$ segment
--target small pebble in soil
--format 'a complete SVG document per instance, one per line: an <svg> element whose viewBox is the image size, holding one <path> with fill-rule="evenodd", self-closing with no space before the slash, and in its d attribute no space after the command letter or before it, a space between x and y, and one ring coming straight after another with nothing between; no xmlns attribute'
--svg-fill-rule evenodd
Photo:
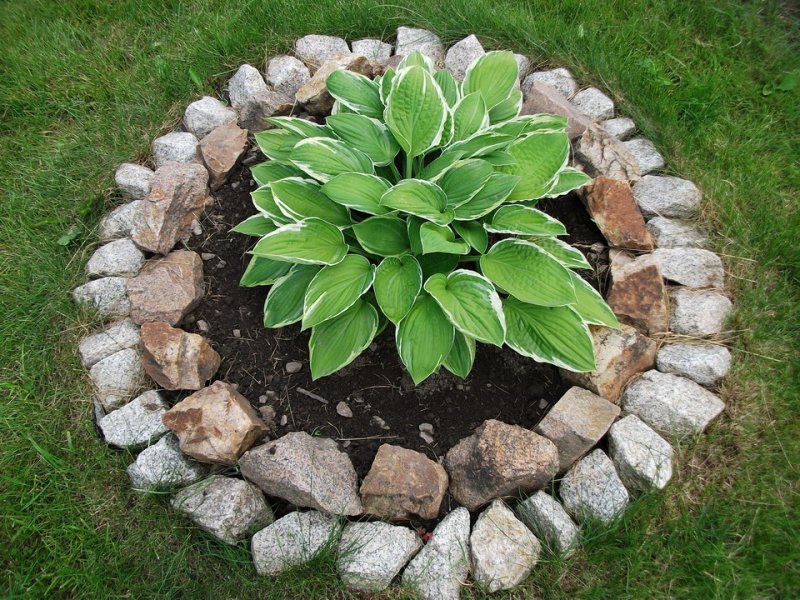
<svg viewBox="0 0 800 600"><path fill-rule="evenodd" d="M281 427L285 427L288 423L288 416L286 415L282 415L280 421L280 425Z"/></svg>
<svg viewBox="0 0 800 600"><path fill-rule="evenodd" d="M268 426L274 425L274 420L276 416L276 412L274 408L270 405L266 405L259 408L259 411L264 422Z"/></svg>
<svg viewBox="0 0 800 600"><path fill-rule="evenodd" d="M207 252L205 253L201 253L201 258L203 261L207 261L216 258L216 254Z"/></svg>
<svg viewBox="0 0 800 600"><path fill-rule="evenodd" d="M386 430L390 429L390 428L382 418L376 415L372 417L371 422L372 425L380 428Z"/></svg>
<svg viewBox="0 0 800 600"><path fill-rule="evenodd" d="M548 404L547 400L543 398L540 398L538 406L540 410L542 410L546 408Z"/></svg>
<svg viewBox="0 0 800 600"><path fill-rule="evenodd" d="M209 326L207 322L206 321L201 319L197 321L197 326L198 330L205 333L209 331Z"/></svg>
<svg viewBox="0 0 800 600"><path fill-rule="evenodd" d="M291 361L286 363L285 368L286 372L290 374L299 372L302 368L302 363L298 361Z"/></svg>
<svg viewBox="0 0 800 600"><path fill-rule="evenodd" d="M370 344L369 349L371 352L375 352L378 348L378 344L374 342Z"/></svg>
<svg viewBox="0 0 800 600"><path fill-rule="evenodd" d="M236 189L239 187L239 182L234 182L231 184L231 188L235 190Z"/></svg>
<svg viewBox="0 0 800 600"><path fill-rule="evenodd" d="M432 424L430 423L421 423L418 427L420 432L428 433L429 435L433 435L434 433L434 428Z"/></svg>
<svg viewBox="0 0 800 600"><path fill-rule="evenodd" d="M241 338L241 331L238 329L234 329L232 332L234 338Z"/></svg>
<svg viewBox="0 0 800 600"><path fill-rule="evenodd" d="M345 448L349 447L351 445L351 441L350 440L346 440L342 442L342 447Z"/></svg>
<svg viewBox="0 0 800 600"><path fill-rule="evenodd" d="M434 440L433 436L427 433L428 432L421 431L419 435L427 444L433 444Z"/></svg>
<svg viewBox="0 0 800 600"><path fill-rule="evenodd" d="M336 412L341 416L347 418L353 418L353 412L345 401L340 401L336 406Z"/></svg>
<svg viewBox="0 0 800 600"><path fill-rule="evenodd" d="M267 401L267 397L266 395L263 395L259 396L258 400L260 404L265 404Z"/></svg>
<svg viewBox="0 0 800 600"><path fill-rule="evenodd" d="M193 315L187 315L184 319L184 321L186 324L190 324L194 322L196 319L197 318Z"/></svg>
<svg viewBox="0 0 800 600"><path fill-rule="evenodd" d="M203 234L203 230L201 225L200 224L197 220L193 220L191 224L191 229L193 234L197 236L199 236Z"/></svg>

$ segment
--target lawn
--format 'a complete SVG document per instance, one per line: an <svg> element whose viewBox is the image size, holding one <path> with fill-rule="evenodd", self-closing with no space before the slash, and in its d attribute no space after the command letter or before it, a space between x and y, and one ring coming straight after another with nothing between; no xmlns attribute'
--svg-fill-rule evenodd
<svg viewBox="0 0 800 600"><path fill-rule="evenodd" d="M681 445L678 472L665 493L639 500L616 528L588 533L584 548L569 562L544 560L524 589L508 598L788 598L800 596L800 505L798 501L800 365L800 209L800 86L784 91L800 73L799 22L787 3L679 0L669 2L576 0L542 2L413 0L391 5L378 0L319 0L311 4L288 1L29 0L0 3L0 445L0 596L11 598L345 598L329 555L304 569L275 579L256 577L247 547L224 548L167 509L163 498L134 496L124 471L132 456L110 450L94 435L89 385L74 350L92 322L70 302L69 290L83 281L82 268L95 243L91 229L114 202L113 171L120 162L146 159L151 139L177 125L186 103L204 93L217 93L240 62L262 65L266 56L288 51L294 38L307 33L389 37L400 23L428 27L450 42L474 31L487 48L507 48L530 55L536 65L567 66L584 83L602 86L667 157L669 172L694 180L704 191L704 215L716 227L715 249L724 255L737 310L727 329L736 364L722 391L728 410L702 438Z"/></svg>

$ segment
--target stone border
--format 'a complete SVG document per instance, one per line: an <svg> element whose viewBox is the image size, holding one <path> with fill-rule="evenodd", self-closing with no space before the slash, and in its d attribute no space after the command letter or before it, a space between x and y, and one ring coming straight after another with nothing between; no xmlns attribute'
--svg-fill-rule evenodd
<svg viewBox="0 0 800 600"><path fill-rule="evenodd" d="M530 60L518 54L524 113L550 112L567 116L576 165L596 178L582 193L586 206L611 247L609 304L625 324L621 330L593 329L598 370L587 374L563 373L574 385L532 431L490 420L450 450L440 464L415 451L383 444L360 488L349 457L331 440L298 432L255 446L269 428L233 384L217 381L207 387L221 360L206 339L177 327L204 295L203 258L175 245L203 232L198 220L217 189L240 160L252 161L247 135L264 128L263 117L289 113L299 105L312 114L325 115L333 105L323 80L336 67L374 75L416 49L459 76L484 50L474 34L446 49L434 33L400 26L394 51L388 42L309 35L295 41L295 55L270 58L265 73L243 64L228 83L230 106L207 96L187 106L182 129L153 140L154 170L135 164L121 164L115 178L120 194L129 201L104 216L98 230L102 243L85 266L90 281L72 291L74 299L115 323L81 341L78 352L94 386L97 426L109 445L142 451L127 470L135 490L178 489L171 505L225 543L236 544L249 537L258 574L275 574L308 560L333 539L338 548L338 570L348 588L366 591L385 590L403 569L402 581L427 599L456 598L468 576L489 592L511 588L530 574L544 546L568 556L579 542L579 526L587 521L614 523L637 493L664 488L672 476L673 442L702 432L725 406L712 390L730 368L731 356L724 346L715 342L733 305L724 293L724 270L719 256L703 248L709 239L695 223L702 194L689 180L655 174L666 164L650 140L637 136L633 120L615 116L614 102L595 86L582 89L564 68L530 72ZM436 518L446 490L461 504L426 535L388 522L345 520L362 515L394 521ZM264 493L307 509L275 520ZM157 389L196 391L172 408ZM212 474L215 465L238 465L244 479ZM514 498L521 489L528 495L511 509L501 498ZM482 510L472 529L468 510ZM419 435L432 437L432 428L424 424ZM213 424L217 434L199 430ZM609 454L596 446L606 440Z"/></svg>

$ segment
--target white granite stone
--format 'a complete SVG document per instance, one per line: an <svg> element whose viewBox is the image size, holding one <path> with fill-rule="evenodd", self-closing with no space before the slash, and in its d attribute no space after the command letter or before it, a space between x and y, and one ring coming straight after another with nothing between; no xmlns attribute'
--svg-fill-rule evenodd
<svg viewBox="0 0 800 600"><path fill-rule="evenodd" d="M91 367L89 374L95 389L95 396L107 413L114 411L128 402L143 384L144 372L138 348L126 348L99 361Z"/></svg>
<svg viewBox="0 0 800 600"><path fill-rule="evenodd" d="M672 176L664 176L646 175L633 186L634 196L645 218L649 219L658 216L683 219L694 217L699 211L701 196L700 190L690 181Z"/></svg>
<svg viewBox="0 0 800 600"><path fill-rule="evenodd" d="M290 568L307 562L313 558L329 543L333 543L338 527L336 518L315 511L289 513L255 534L251 541L252 554L256 570L259 575L275 575Z"/></svg>
<svg viewBox="0 0 800 600"><path fill-rule="evenodd" d="M666 248L677 248L681 247L702 248L706 246L708 242L708 236L698 227L690 222L658 216L653 218L647 222L647 228L651 235L657 247Z"/></svg>
<svg viewBox="0 0 800 600"><path fill-rule="evenodd" d="M593 120L601 121L609 119L614 116L614 103L610 98L597 88L593 87L589 87L579 92L572 98L571 102L579 111L588 116Z"/></svg>
<svg viewBox="0 0 800 600"><path fill-rule="evenodd" d="M130 311L130 304L127 294L127 279L123 277L106 277L90 281L74 289L72 295L75 302L95 310L102 316L126 316Z"/></svg>
<svg viewBox="0 0 800 600"><path fill-rule="evenodd" d="M168 162L180 162L184 163L201 162L199 140L192 133L186 132L173 132L155 139L152 144L153 160L157 168Z"/></svg>
<svg viewBox="0 0 800 600"><path fill-rule="evenodd" d="M476 36L473 34L456 43L448 49L445 58L445 68L449 70L457 81L463 80L467 69L473 62L486 53Z"/></svg>
<svg viewBox="0 0 800 600"><path fill-rule="evenodd" d="M525 77L522 86L522 90L526 97L534 83L539 83L547 85L554 89L568 99L573 97L578 92L578 84L570 72L564 68L557 68L549 70L539 71L531 73Z"/></svg>
<svg viewBox="0 0 800 600"><path fill-rule="evenodd" d="M440 38L435 34L425 29L406 27L402 26L397 29L397 38L395 54L405 56L417 51L424 55L429 57L437 68L443 66L445 54L445 50Z"/></svg>
<svg viewBox="0 0 800 600"><path fill-rule="evenodd" d="M79 345L79 352L83 366L88 369L101 360L115 353L127 348L132 348L138 345L140 337L139 329L131 319L127 318L113 324L107 330L83 338Z"/></svg>
<svg viewBox="0 0 800 600"><path fill-rule="evenodd" d="M162 422L162 417L170 407L159 392L151 390L143 393L130 402L102 418L98 423L104 438L111 445L122 448L136 448L148 445L170 430Z"/></svg>
<svg viewBox="0 0 800 600"><path fill-rule="evenodd" d="M204 137L217 127L233 122L236 122L238 118L236 111L225 105L217 99L209 96L205 96L203 98L189 104L184 114L183 123L185 129L200 139Z"/></svg>
<svg viewBox="0 0 800 600"><path fill-rule="evenodd" d="M115 173L115 182L120 192L125 199L134 201L144 199L150 191L150 184L154 174L152 170L141 165L129 163L124 163L120 165Z"/></svg>
<svg viewBox="0 0 800 600"><path fill-rule="evenodd" d="M613 425L609 432L609 453L621 479L628 489L643 492L664 488L672 476L672 462L673 450L671 445L635 415L628 415Z"/></svg>
<svg viewBox="0 0 800 600"><path fill-rule="evenodd" d="M673 333L692 336L708 336L720 333L726 321L732 310L732 303L723 293L713 290L697 290L682 288L677 288L670 291L670 328Z"/></svg>
<svg viewBox="0 0 800 600"><path fill-rule="evenodd" d="M579 542L579 530L577 526L560 503L549 494L541 489L518 505L516 510L519 517L537 536L545 542L552 552L568 557L573 553Z"/></svg>
<svg viewBox="0 0 800 600"><path fill-rule="evenodd" d="M713 386L728 373L731 365L731 353L726 347L715 344L687 344L679 343L664 345L659 351L656 357L656 364L659 371L686 377L704 386Z"/></svg>
<svg viewBox="0 0 800 600"><path fill-rule="evenodd" d="M108 243L98 248L90 258L86 265L87 276L94 277L119 276L124 277L131 277L137 274L145 262L145 256L129 238L122 238Z"/></svg>
<svg viewBox="0 0 800 600"><path fill-rule="evenodd" d="M570 515L581 523L587 520L599 521L604 524L610 524L624 511L629 502L629 495L614 467L613 463L602 450L597 449L576 463L561 481L559 492L565 508Z"/></svg>
<svg viewBox="0 0 800 600"><path fill-rule="evenodd" d="M652 142L644 138L635 138L624 142L627 149L631 152L638 162L641 175L645 175L653 171L657 171L661 169L666 165L663 157Z"/></svg>
<svg viewBox="0 0 800 600"><path fill-rule="evenodd" d="M193 483L204 477L208 470L207 466L201 464L190 459L180 452L177 439L174 435L168 434L163 437L155 444L142 451L134 462L127 469L133 488L137 491L144 492L165 490Z"/></svg>

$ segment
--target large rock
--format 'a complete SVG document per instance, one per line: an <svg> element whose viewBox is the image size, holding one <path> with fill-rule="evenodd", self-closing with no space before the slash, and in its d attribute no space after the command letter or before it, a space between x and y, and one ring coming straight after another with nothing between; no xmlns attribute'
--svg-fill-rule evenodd
<svg viewBox="0 0 800 600"><path fill-rule="evenodd" d="M335 442L329 438L313 437L304 432L294 432L250 450L240 458L239 463L242 474L261 488L268 495L282 498L298 506L314 508L331 514L352 516L362 513L362 508L357 493L357 476L348 455L339 450Z"/></svg>
<svg viewBox="0 0 800 600"><path fill-rule="evenodd" d="M397 38L395 50L395 54L405 56L417 51L430 58L433 62L435 67L440 68L444 65L445 49L439 37L428 30L401 26L397 30Z"/></svg>
<svg viewBox="0 0 800 600"><path fill-rule="evenodd" d="M236 111L225 105L217 99L209 96L204 97L189 104L184 114L183 123L186 130L200 140L217 128L229 123L236 123L238 119Z"/></svg>
<svg viewBox="0 0 800 600"><path fill-rule="evenodd" d="M613 425L609 433L609 453L621 479L628 489L644 492L664 488L672 476L672 460L673 450L669 443L634 415L628 415Z"/></svg>
<svg viewBox="0 0 800 600"><path fill-rule="evenodd" d="M619 318L639 328L645 333L653 334L667 332L669 328L669 295L659 265L645 256L637 259L626 253L611 251L611 268L612 284L607 299L608 304Z"/></svg>
<svg viewBox="0 0 800 600"><path fill-rule="evenodd" d="M529 94L534 84L544 84L554 89L561 94L564 98L568 99L575 95L578 90L578 85L571 73L566 68L556 68L556 69L534 72L525 77L521 87L526 99Z"/></svg>
<svg viewBox="0 0 800 600"><path fill-rule="evenodd" d="M150 191L150 186L154 173L152 170L141 165L129 163L122 163L115 172L115 183L122 196L127 200L135 201L144 199Z"/></svg>
<svg viewBox="0 0 800 600"><path fill-rule="evenodd" d="M145 261L144 255L129 238L123 238L108 243L98 248L92 255L87 263L86 268L87 275L91 277L99 277L112 276L129 277L134 276L138 273Z"/></svg>
<svg viewBox="0 0 800 600"><path fill-rule="evenodd" d="M371 62L380 64L386 62L392 55L392 45L377 39L361 39L352 42L351 45L353 53L362 55L369 59Z"/></svg>
<svg viewBox="0 0 800 600"><path fill-rule="evenodd" d="M205 338L198 334L189 333L165 323L145 323L141 329L140 347L143 354L144 370L160 386L169 390L199 390L218 370L221 360L219 355Z"/></svg>
<svg viewBox="0 0 800 600"><path fill-rule="evenodd" d="M605 120L600 123L601 126L608 134L621 140L625 140L635 133L637 128L633 120L626 117L618 117Z"/></svg>
<svg viewBox="0 0 800 600"><path fill-rule="evenodd" d="M89 374L95 389L95 396L107 413L118 409L130 400L142 385L144 373L139 352L134 348L126 348L99 361L90 369Z"/></svg>
<svg viewBox="0 0 800 600"><path fill-rule="evenodd" d="M445 58L445 68L449 70L453 75L455 79L459 81L463 80L467 69L473 62L486 53L480 42L474 34L472 34L456 43L448 49Z"/></svg>
<svg viewBox="0 0 800 600"><path fill-rule="evenodd" d="M231 104L239 113L239 125L251 132L258 132L267 128L266 118L275 115L288 114L292 107L292 102L291 98L268 88L263 78L257 69L247 64L243 64L229 80L228 89Z"/></svg>
<svg viewBox="0 0 800 600"><path fill-rule="evenodd" d="M583 135L590 123L589 119L574 108L557 89L541 82L533 82L529 88L519 115L527 115L543 113L560 115L568 118L568 127L567 132L570 139L574 139Z"/></svg>
<svg viewBox="0 0 800 600"><path fill-rule="evenodd" d="M94 310L103 317L112 316L125 316L129 314L131 309L126 287L128 280L122 277L107 277L91 281L76 288L72 292L73 300L78 304Z"/></svg>
<svg viewBox="0 0 800 600"><path fill-rule="evenodd" d="M466 508L460 507L448 514L436 527L430 540L410 563L403 573L402 583L410 588L424 600L457 600L469 574L470 566L470 515Z"/></svg>
<svg viewBox="0 0 800 600"><path fill-rule="evenodd" d="M450 492L458 503L474 511L495 498L516 494L519 490L530 491L541 488L555 475L558 469L558 453L555 445L549 440L533 432L518 426L506 424L496 420L487 420L469 437L463 439L447 453L444 465L450 477Z"/></svg>
<svg viewBox="0 0 800 600"><path fill-rule="evenodd" d="M579 111L588 116L591 120L596 121L604 120L612 118L614 114L614 103L610 98L597 88L593 87L589 87L577 93L572 99L572 103Z"/></svg>
<svg viewBox="0 0 800 600"><path fill-rule="evenodd" d="M326 79L333 71L341 69L352 71L367 76L373 76L373 66L366 57L355 54L343 54L325 62L316 72L312 78L298 90L295 97L298 103L304 106L308 112L320 116L329 114L333 106L334 100L327 89Z"/></svg>
<svg viewBox="0 0 800 600"><path fill-rule="evenodd" d="M229 174L238 163L247 146L247 131L239 127L235 121L217 127L202 139L200 143L202 157L210 176L209 183L211 189L216 190L224 183Z"/></svg>
<svg viewBox="0 0 800 600"><path fill-rule="evenodd" d="M130 319L126 318L113 324L106 330L83 338L78 346L82 365L88 369L101 360L124 349L137 346L140 338L139 329Z"/></svg>
<svg viewBox="0 0 800 600"><path fill-rule="evenodd" d="M417 533L410 529L381 522L365 522L361 523L350 523L345 527L338 545L337 571L348 589L374 593L384 591L400 571L422 547L422 542Z"/></svg>
<svg viewBox="0 0 800 600"><path fill-rule="evenodd" d="M731 364L731 353L726 347L715 344L698 344L678 343L663 345L656 356L656 364L659 371L686 377L704 386L713 386L729 371Z"/></svg>
<svg viewBox="0 0 800 600"><path fill-rule="evenodd" d="M152 491L167 490L196 482L206 475L207 467L188 458L179 450L177 438L170 434L163 437L155 444L142 451L138 456L135 462L128 467L127 471L133 487L137 491Z"/></svg>
<svg viewBox="0 0 800 600"><path fill-rule="evenodd" d="M425 519L433 519L437 517L441 503L448 486L448 475L441 465L418 452L389 444L382 444L379 448L371 467L360 488L361 499L365 512L383 518L394 520L408 519L415 515Z"/></svg>
<svg viewBox="0 0 800 600"><path fill-rule="evenodd" d="M577 460L594 447L603 436L620 413L618 406L580 387L572 387L559 400L536 427L535 431L552 441L558 448L559 472L564 472Z"/></svg>
<svg viewBox="0 0 800 600"><path fill-rule="evenodd" d="M691 222L663 217L654 217L647 224L647 228L653 238L656 245L663 248L676 248L683 247L702 248L706 246L708 242L708 235Z"/></svg>
<svg viewBox="0 0 800 600"><path fill-rule="evenodd" d="M314 511L307 512L293 512L281 518L255 534L251 541L251 549L256 571L260 575L276 575L290 568L306 563L312 559L326 546L333 542L339 529L336 518Z"/></svg>
<svg viewBox="0 0 800 600"><path fill-rule="evenodd" d="M107 443L120 448L136 448L148 445L170 430L162 423L162 417L169 407L161 395L156 391L151 390L143 393L127 404L99 420L98 425Z"/></svg>
<svg viewBox="0 0 800 600"><path fill-rule="evenodd" d="M568 513L579 522L598 521L604 524L611 524L625 509L629 502L629 494L618 475L612 462L602 450L597 449L579 461L562 479L559 490L561 498Z"/></svg>
<svg viewBox="0 0 800 600"><path fill-rule="evenodd" d="M656 343L640 334L633 327L622 325L620 331L607 328L594 328L594 348L597 370L581 374L565 370L561 371L564 378L576 385L586 388L612 402L616 403L624 386L633 375L651 368L655 363Z"/></svg>
<svg viewBox="0 0 800 600"><path fill-rule="evenodd" d="M183 489L172 498L171 505L186 515L197 525L227 544L236 545L254 531L263 528L274 521L274 516L261 491L251 484L239 479L217 475L213 475L208 478Z"/></svg>
<svg viewBox="0 0 800 600"><path fill-rule="evenodd" d="M677 334L693 336L708 336L720 333L732 309L732 303L723 293L711 290L695 290L679 288L670 292L671 305L670 326L672 332Z"/></svg>
<svg viewBox="0 0 800 600"><path fill-rule="evenodd" d="M294 96L298 89L310 79L311 75L309 70L303 62L292 56L282 55L271 58L267 64L266 77L266 83L279 93L290 98Z"/></svg>
<svg viewBox="0 0 800 600"><path fill-rule="evenodd" d="M132 319L139 324L150 322L164 322L174 326L181 322L184 316L198 305L204 294L203 271L202 259L194 251L177 250L172 252L164 258L148 263L135 278L128 280L127 289L130 300Z"/></svg>
<svg viewBox="0 0 800 600"><path fill-rule="evenodd" d="M142 217L144 206L143 200L137 200L118 206L104 216L101 220L98 226L98 236L101 241L109 241L130 236L135 223L138 219Z"/></svg>
<svg viewBox="0 0 800 600"><path fill-rule="evenodd" d="M720 257L712 252L698 248L657 248L652 255L653 260L658 263L665 279L691 288L710 287L722 288L724 284L724 268Z"/></svg>
<svg viewBox="0 0 800 600"><path fill-rule="evenodd" d="M637 181L640 176L640 170L636 159L620 140L608 134L598 125L590 125L582 134L576 148L576 155L578 159L585 167L588 174L594 177L602 175L622 181Z"/></svg>
<svg viewBox="0 0 800 600"><path fill-rule="evenodd" d="M583 192L586 205L592 218L610 245L614 247L636 250L651 250L653 246L653 241L646 227L644 219L636 203L631 189L628 183L603 176L599 176L584 188Z"/></svg>
<svg viewBox="0 0 800 600"><path fill-rule="evenodd" d="M206 205L210 200L208 193L208 173L200 163L184 163L170 162L159 168L153 179L150 192L144 201L141 213L134 222L131 232L131 238L143 250L159 254L167 254L190 229L192 222L200 217Z"/></svg>
<svg viewBox="0 0 800 600"><path fill-rule="evenodd" d="M515 52L514 57L518 65L518 78L523 83L527 76L530 71L532 64L530 59L526 56Z"/></svg>
<svg viewBox="0 0 800 600"><path fill-rule="evenodd" d="M650 370L632 383L626 390L622 399L623 410L627 414L634 414L655 430L673 437L700 434L726 407L719 397L689 379L670 374L661 373L655 370Z"/></svg>
<svg viewBox="0 0 800 600"><path fill-rule="evenodd" d="M152 146L153 160L157 169L169 162L187 163L200 162L199 141L192 133L186 132L172 132L154 140Z"/></svg>
<svg viewBox="0 0 800 600"><path fill-rule="evenodd" d="M295 41L295 54L313 71L317 70L323 64L341 54L346 54L350 53L350 49L346 41L339 37L323 35L307 35Z"/></svg>
<svg viewBox="0 0 800 600"><path fill-rule="evenodd" d="M662 176L646 175L633 186L634 196L644 216L648 219L659 216L671 218L687 219L696 216L699 211L701 196L700 190L690 181L672 176Z"/></svg>
<svg viewBox="0 0 800 600"><path fill-rule="evenodd" d="M211 385L189 396L171 408L164 416L163 420L165 425L174 431L180 442L181 451L203 463L235 464L238 458L256 442L267 434L267 428L245 397L240 394L228 383L217 381Z"/></svg>
<svg viewBox="0 0 800 600"><path fill-rule="evenodd" d="M541 551L539 540L530 531L501 500L495 500L478 518L470 536L470 545L473 577L480 587L491 593L512 588L526 578L538 561Z"/></svg>
<svg viewBox="0 0 800 600"><path fill-rule="evenodd" d="M634 138L623 142L628 151L634 156L638 165L641 175L645 175L653 171L661 170L665 165L664 157L658 151L655 146L651 141L644 138Z"/></svg>
<svg viewBox="0 0 800 600"><path fill-rule="evenodd" d="M541 490L517 505L517 513L519 517L539 538L544 541L553 553L568 557L573 553L579 542L579 529L560 503L545 491Z"/></svg>

